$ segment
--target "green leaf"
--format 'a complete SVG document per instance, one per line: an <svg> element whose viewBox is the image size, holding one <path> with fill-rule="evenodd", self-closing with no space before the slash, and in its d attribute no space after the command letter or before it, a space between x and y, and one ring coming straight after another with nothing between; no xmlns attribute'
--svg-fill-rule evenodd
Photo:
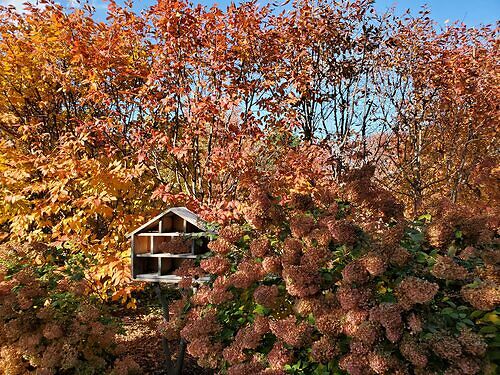
<svg viewBox="0 0 500 375"><path fill-rule="evenodd" d="M261 315L268 315L271 310L259 304L256 304L256 306L253 311L255 313Z"/></svg>
<svg viewBox="0 0 500 375"><path fill-rule="evenodd" d="M423 221L430 222L432 218L431 214L427 213L425 214L424 214L418 217L419 222L420 221Z"/></svg>
<svg viewBox="0 0 500 375"><path fill-rule="evenodd" d="M476 318L481 317L484 313L484 311L476 310L474 311L470 314L471 319L472 318Z"/></svg>
<svg viewBox="0 0 500 375"><path fill-rule="evenodd" d="M479 331L479 333L483 334L496 333L497 329L495 326L483 326Z"/></svg>
<svg viewBox="0 0 500 375"><path fill-rule="evenodd" d="M447 302L447 304L454 308L457 308L456 304L453 302L449 300L445 301Z"/></svg>
<svg viewBox="0 0 500 375"><path fill-rule="evenodd" d="M449 307L447 307L441 310L441 312L442 315L451 315L453 312L454 311L453 308Z"/></svg>
<svg viewBox="0 0 500 375"><path fill-rule="evenodd" d="M428 256L427 254L423 252L419 252L417 255L416 259L418 263L426 263L427 258Z"/></svg>

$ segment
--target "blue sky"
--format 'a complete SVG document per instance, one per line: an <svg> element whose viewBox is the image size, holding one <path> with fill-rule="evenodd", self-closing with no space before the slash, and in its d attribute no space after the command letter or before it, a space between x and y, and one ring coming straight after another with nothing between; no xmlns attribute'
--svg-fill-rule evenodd
<svg viewBox="0 0 500 375"><path fill-rule="evenodd" d="M399 14L403 13L406 9L410 9L416 13L422 5L427 4L431 12L431 17L444 27L446 21L462 21L471 26L477 26L481 24L493 24L500 19L500 0L376 0L375 4L379 11L383 11L392 6L396 6L396 12ZM215 1L203 0L201 1L192 1L195 3L200 3L210 6L217 3L221 8L227 6L231 0L221 0ZM91 0L99 13L105 12L106 4L105 0ZM147 7L157 0L134 0L135 4L138 9ZM20 6L26 0L0 0L0 4L4 5L9 4ZM70 4L75 0L58 0L58 2L64 5ZM266 3L266 0L261 0L262 5ZM119 4L124 2L122 0L118 0Z"/></svg>

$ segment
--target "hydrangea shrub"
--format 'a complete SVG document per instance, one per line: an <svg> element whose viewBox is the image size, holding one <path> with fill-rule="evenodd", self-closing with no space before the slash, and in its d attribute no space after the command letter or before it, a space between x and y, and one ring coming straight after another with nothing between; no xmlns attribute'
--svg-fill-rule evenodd
<svg viewBox="0 0 500 375"><path fill-rule="evenodd" d="M116 343L115 336L119 327L102 304L87 295L87 287L82 277L81 259L66 257L61 249L54 249L42 244L29 244L15 246L11 245L0 246L0 365L3 373L11 375L30 374L97 374L130 375L140 373L140 367L129 357L119 358L120 350Z"/></svg>
<svg viewBox="0 0 500 375"><path fill-rule="evenodd" d="M484 213L476 214L445 204L434 219L427 215L412 223L403 218L402 209L389 195L366 180L356 178L341 187L315 190L312 194L293 194L289 197L277 197L264 188L253 189L250 193L245 223L222 228L217 239L210 244L213 255L185 272L185 285L189 285L191 276L205 272L213 275L211 284L200 286L192 296L176 302L173 309L176 314L165 329L169 335L184 337L188 342L187 352L197 358L200 365L233 375L244 374L461 374L494 373L497 368L499 339L498 335L500 292L498 281L499 252L493 216Z"/></svg>

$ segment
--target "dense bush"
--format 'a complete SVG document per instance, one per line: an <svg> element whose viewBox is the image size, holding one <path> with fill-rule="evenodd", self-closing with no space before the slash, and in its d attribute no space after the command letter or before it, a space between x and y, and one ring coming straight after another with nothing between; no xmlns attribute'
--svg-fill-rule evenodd
<svg viewBox="0 0 500 375"><path fill-rule="evenodd" d="M427 215L414 222L405 222L399 207L386 192L375 187L361 174L345 187L277 198L266 189L254 189L249 196L250 206L246 213L247 224L223 228L218 239L210 244L214 256L201 262L201 268L214 275L211 285L200 287L190 300L181 300L173 308L180 314L167 327L171 335L180 334L189 341L188 350L203 366L216 367L231 374L342 374L465 374L494 373L498 359L498 306L500 302L498 283L498 240L495 236L493 215L477 215L444 203L436 219ZM199 268L194 268L189 275L203 271Z"/></svg>
<svg viewBox="0 0 500 375"><path fill-rule="evenodd" d="M115 374L133 374L139 371L137 364L127 358L118 359L120 350L114 342L118 327L104 307L96 300L85 295L87 287L82 279L82 267L83 257L69 256L60 248L51 248L41 244L19 246L5 245L0 248L0 361L1 373L11 375L32 373L41 374L102 374L109 371Z"/></svg>

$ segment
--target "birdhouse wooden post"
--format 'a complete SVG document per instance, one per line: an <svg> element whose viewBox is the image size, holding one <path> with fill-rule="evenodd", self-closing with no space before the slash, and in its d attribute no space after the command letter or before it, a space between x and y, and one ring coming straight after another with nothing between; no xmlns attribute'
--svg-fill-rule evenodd
<svg viewBox="0 0 500 375"><path fill-rule="evenodd" d="M174 207L163 212L127 235L131 240L131 253L132 275L133 279L152 282L162 282L177 284L182 278L174 274L175 270L181 266L182 262L204 256L209 251L207 245L209 241L209 235L214 233L208 231L207 224L194 213L185 207ZM208 281L208 277L201 277L196 281L201 282Z"/></svg>

